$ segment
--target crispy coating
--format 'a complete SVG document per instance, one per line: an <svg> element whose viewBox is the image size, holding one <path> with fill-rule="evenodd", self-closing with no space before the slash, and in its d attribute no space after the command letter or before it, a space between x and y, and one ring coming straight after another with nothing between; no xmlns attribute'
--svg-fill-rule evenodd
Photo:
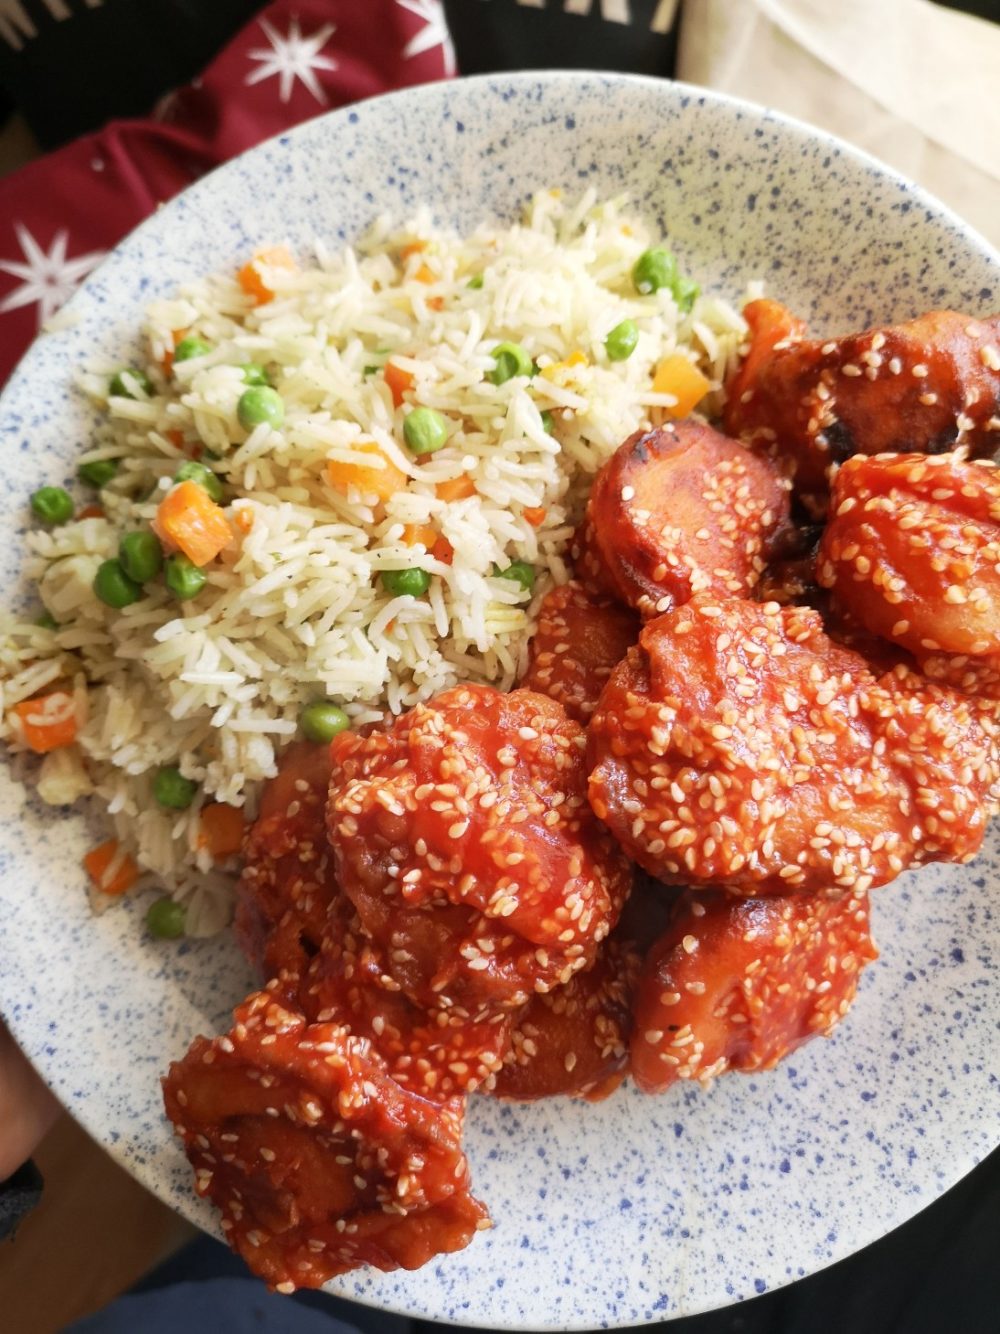
<svg viewBox="0 0 1000 1334"><path fill-rule="evenodd" d="M605 598L593 599L579 583L574 582L551 590L542 601L536 630L530 644L528 668L520 684L559 702L571 718L586 725L612 670L637 640L640 626L638 618L632 611Z"/></svg>
<svg viewBox="0 0 1000 1334"><path fill-rule="evenodd" d="M311 1022L335 1022L346 1027L353 1035L368 1039L391 1075L401 1086L428 1099L441 1100L468 1093L492 1081L510 1047L513 1013L501 1012L469 1019L459 1007L428 1012L412 1003L389 974L379 948L366 938L352 904L343 894L330 906L320 954L313 960L297 994L301 1007Z"/></svg>
<svg viewBox="0 0 1000 1334"><path fill-rule="evenodd" d="M647 1093L661 1092L678 1080L709 1080L728 1071L768 1070L809 1038L829 1034L853 1002L861 969L878 955L868 930L868 898L864 893L833 898L799 895L776 899L741 899L719 890L710 894L688 893L681 898L673 922L647 957L638 990L631 1050L631 1071L638 1088Z"/></svg>
<svg viewBox="0 0 1000 1334"><path fill-rule="evenodd" d="M701 597L647 625L636 648L612 675L589 728L590 796L592 806L635 860L663 881L700 887L727 886L747 896L868 889L926 861L970 861L981 845L997 777L996 740L969 698L926 681L902 665L877 679L857 653L831 642L814 610Z"/></svg>
<svg viewBox="0 0 1000 1334"><path fill-rule="evenodd" d="M562 1094L598 1101L612 1094L626 1075L633 998L642 956L633 944L617 935L604 942L594 965L555 990L534 997L516 1019L511 1047L493 1087L496 1096L526 1102Z"/></svg>
<svg viewBox="0 0 1000 1334"><path fill-rule="evenodd" d="M592 523L585 513L571 539L568 551L573 571L573 580L591 600L598 602L605 600L620 601L619 594L599 552Z"/></svg>
<svg viewBox="0 0 1000 1334"><path fill-rule="evenodd" d="M344 732L335 741L327 823L341 885L357 909L364 931L382 949L388 972L415 1004L430 1009L459 1007L470 1018L520 1006L535 992L558 986L593 960L599 943L614 925L631 884L631 867L587 806L584 732L557 703L528 690L501 693L487 686L467 685L448 690L366 738Z"/></svg>
<svg viewBox="0 0 1000 1334"><path fill-rule="evenodd" d="M327 845L324 814L330 769L329 747L305 742L293 744L282 756L277 776L265 786L258 816L247 837L244 853L244 867L237 890L236 933L244 951L265 977L302 974L320 945L328 905L337 892L332 856Z"/></svg>
<svg viewBox="0 0 1000 1334"><path fill-rule="evenodd" d="M820 546L818 580L866 629L916 653L980 656L1000 653L1000 470L990 461L971 462L953 454L935 456L897 454L850 458L839 471L832 490L831 517Z"/></svg>
<svg viewBox="0 0 1000 1334"><path fill-rule="evenodd" d="M1000 315L980 320L954 311L934 311L902 324L828 340L805 338L805 326L775 301L750 302L743 312L752 330L749 354L729 383L723 419L726 431L760 451L782 460L799 493L815 496L820 509L831 469L853 455L892 452L940 453L962 446L975 456L992 454L1000 444Z"/></svg>
<svg viewBox="0 0 1000 1334"><path fill-rule="evenodd" d="M436 1254L464 1248L479 1228L489 1225L485 1209L470 1196L467 1164L460 1145L464 1103L432 1103L405 1091L391 1080L367 1043L332 1023L308 1024L277 988L253 995L234 1012L234 1027L223 1038L197 1038L185 1057L172 1065L163 1083L166 1108L195 1171L197 1192L219 1207L228 1241L257 1275L281 1292L320 1286L334 1276L366 1264L384 1270L416 1268Z"/></svg>
<svg viewBox="0 0 1000 1334"><path fill-rule="evenodd" d="M704 424L690 420L631 435L601 469L593 485L587 508L588 531L604 572L598 578L609 584L619 599L650 617L685 602L696 592L710 591L720 596L744 596L753 589L788 522L788 488L775 467Z"/></svg>

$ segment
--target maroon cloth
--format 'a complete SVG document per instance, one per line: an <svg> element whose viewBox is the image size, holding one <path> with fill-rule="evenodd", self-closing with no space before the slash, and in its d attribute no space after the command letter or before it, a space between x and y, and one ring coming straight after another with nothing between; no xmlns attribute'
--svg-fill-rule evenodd
<svg viewBox="0 0 1000 1334"><path fill-rule="evenodd" d="M356 100L393 89L453 75L454 59L440 0L274 0L225 47L198 79L162 99L149 120L111 122L104 130L86 136L0 180L0 385L4 382L45 319L49 318L108 250L162 202L220 163L290 126Z"/></svg>

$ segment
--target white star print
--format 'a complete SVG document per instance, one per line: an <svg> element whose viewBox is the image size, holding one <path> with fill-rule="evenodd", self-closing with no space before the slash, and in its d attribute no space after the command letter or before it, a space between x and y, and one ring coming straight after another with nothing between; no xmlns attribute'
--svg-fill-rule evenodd
<svg viewBox="0 0 1000 1334"><path fill-rule="evenodd" d="M249 58L261 64L244 79L247 87L271 77L279 76L279 95L282 103L289 102L296 79L300 81L321 105L327 105L326 96L316 76L316 70L334 71L338 66L335 60L319 54L335 30L335 24L325 24L308 38L302 35L297 18L292 18L287 35L283 37L265 18L259 23L270 43L270 48L258 48L249 52Z"/></svg>
<svg viewBox="0 0 1000 1334"><path fill-rule="evenodd" d="M425 26L412 37L403 51L403 59L409 59L440 46L442 50L445 74L450 77L456 73L456 59L442 4L437 0L396 0L400 7L424 20Z"/></svg>
<svg viewBox="0 0 1000 1334"><path fill-rule="evenodd" d="M57 232L46 254L25 225L16 223L15 230L25 261L0 260L0 271L22 280L22 284L8 293L0 303L0 314L32 304L39 305L38 326L43 325L73 293L81 281L105 256L106 252L99 250L67 260L68 233L64 228Z"/></svg>

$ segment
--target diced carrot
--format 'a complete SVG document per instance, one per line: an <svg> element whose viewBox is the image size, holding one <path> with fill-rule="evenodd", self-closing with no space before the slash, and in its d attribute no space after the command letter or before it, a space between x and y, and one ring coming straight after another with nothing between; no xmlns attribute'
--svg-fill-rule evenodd
<svg viewBox="0 0 1000 1334"><path fill-rule="evenodd" d="M436 311L442 310L444 306L444 299L441 295L427 298L426 303L427 307Z"/></svg>
<svg viewBox="0 0 1000 1334"><path fill-rule="evenodd" d="M250 532L254 523L254 515L249 506L244 504L234 509L233 514L234 521L238 529L245 534Z"/></svg>
<svg viewBox="0 0 1000 1334"><path fill-rule="evenodd" d="M414 275L414 278L424 284L433 284L436 280L436 276L429 266L425 264L421 265Z"/></svg>
<svg viewBox="0 0 1000 1334"><path fill-rule="evenodd" d="M70 745L76 740L78 728L74 697L65 690L57 690L46 695L22 701L13 706L20 723L20 729L25 743L34 753L43 754Z"/></svg>
<svg viewBox="0 0 1000 1334"><path fill-rule="evenodd" d="M449 541L444 536L439 536L430 550L430 554L436 559L445 564L452 564L454 557L454 549Z"/></svg>
<svg viewBox="0 0 1000 1334"><path fill-rule="evenodd" d="M472 478L466 474L462 476L437 483L435 487L435 494L438 499L449 502L468 498L476 494L476 488Z"/></svg>
<svg viewBox="0 0 1000 1334"><path fill-rule="evenodd" d="M372 440L363 440L352 445L352 452L371 454L375 460L381 460L382 467L376 462L370 467L357 463L350 463L328 460L326 464L327 479L332 488L345 495L352 486L364 495L373 494L384 501L406 486L407 476L384 455L377 443Z"/></svg>
<svg viewBox="0 0 1000 1334"><path fill-rule="evenodd" d="M198 441L187 441L184 432L178 429L170 429L163 433L165 437L179 452L183 452L186 456L192 459L199 459L204 451L203 445Z"/></svg>
<svg viewBox="0 0 1000 1334"><path fill-rule="evenodd" d="M653 392L670 394L676 397L678 403L664 410L673 418L685 418L710 389L710 382L686 355L677 353L664 358L657 367L652 384Z"/></svg>
<svg viewBox="0 0 1000 1334"><path fill-rule="evenodd" d="M401 259L405 261L413 255L424 251L427 247L427 242L422 240L418 240L408 243L401 247L400 254Z"/></svg>
<svg viewBox="0 0 1000 1334"><path fill-rule="evenodd" d="M117 840L111 839L87 852L83 859L84 866L98 891L109 896L120 896L129 890L138 878L138 869L132 858L123 853Z"/></svg>
<svg viewBox="0 0 1000 1334"><path fill-rule="evenodd" d="M248 262L238 272L238 280L245 293L254 298L256 304L265 304L273 299L275 292L267 286L261 272L261 266L284 269L294 271L297 267L295 259L286 246L280 245L274 247L258 250Z"/></svg>
<svg viewBox="0 0 1000 1334"><path fill-rule="evenodd" d="M158 537L168 546L179 549L198 567L208 564L231 539L232 530L222 510L198 483L188 480L174 487L159 505L153 527Z"/></svg>
<svg viewBox="0 0 1000 1334"><path fill-rule="evenodd" d="M387 361L383 371L384 379L392 394L394 405L398 408L403 400L404 393L413 387L414 377L412 373L396 365L391 361Z"/></svg>
<svg viewBox="0 0 1000 1334"><path fill-rule="evenodd" d="M85 507L79 511L76 517L80 520L90 518L101 518L105 517L105 511L100 505L92 504Z"/></svg>
<svg viewBox="0 0 1000 1334"><path fill-rule="evenodd" d="M544 507L529 507L522 511L524 517L528 523L535 527L540 527L543 523L547 514L547 509Z"/></svg>
<svg viewBox="0 0 1000 1334"><path fill-rule="evenodd" d="M407 546L422 545L429 553L433 548L439 536L435 529L429 525L409 524L405 526L401 541Z"/></svg>
<svg viewBox="0 0 1000 1334"><path fill-rule="evenodd" d="M169 348L164 354L161 360L161 365L165 375L168 376L171 374L174 361L174 351ZM175 349L187 334L189 329L174 329L171 334L174 349Z"/></svg>
<svg viewBox="0 0 1000 1334"><path fill-rule="evenodd" d="M198 840L199 846L207 849L215 860L220 860L240 852L245 826L244 816L241 810L223 803L212 803L204 807L201 813Z"/></svg>

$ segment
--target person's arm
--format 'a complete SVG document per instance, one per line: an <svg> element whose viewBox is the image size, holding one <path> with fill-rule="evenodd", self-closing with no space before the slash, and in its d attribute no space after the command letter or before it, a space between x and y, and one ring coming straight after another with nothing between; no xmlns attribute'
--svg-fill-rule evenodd
<svg viewBox="0 0 1000 1334"><path fill-rule="evenodd" d="M27 1160L58 1115L58 1103L28 1062L4 1026L0 1021L0 1237L5 1236L36 1201L41 1187L41 1180L37 1172Z"/></svg>

